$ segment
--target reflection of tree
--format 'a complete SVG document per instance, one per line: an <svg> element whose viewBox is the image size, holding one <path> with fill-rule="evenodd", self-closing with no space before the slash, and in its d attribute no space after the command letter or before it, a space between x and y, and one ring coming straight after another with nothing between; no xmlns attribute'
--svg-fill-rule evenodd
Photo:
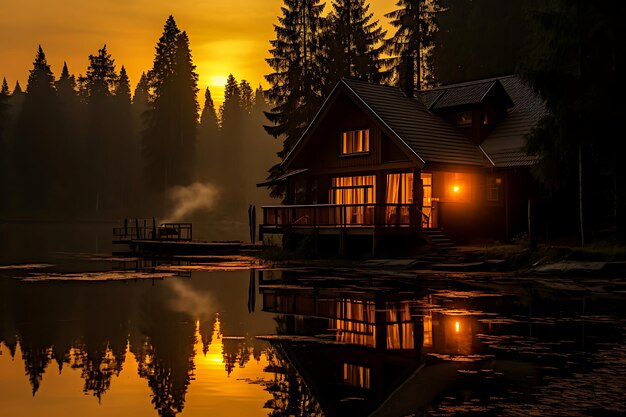
<svg viewBox="0 0 626 417"><path fill-rule="evenodd" d="M266 402L265 407L271 410L269 414L270 417L305 416L322 416L324 415L318 402L312 395L302 379L280 352L279 348L274 346L266 351L269 364L264 371L274 373L274 381L265 389L274 397Z"/></svg>
<svg viewBox="0 0 626 417"><path fill-rule="evenodd" d="M119 376L124 362L126 349L115 351L108 346L102 349L96 350L91 350L86 346L80 349L73 349L72 367L82 369L81 376L85 381L83 391L86 393L92 393L100 400L103 394L109 390L113 376Z"/></svg>
<svg viewBox="0 0 626 417"><path fill-rule="evenodd" d="M51 349L47 347L36 347L25 343L22 347L22 355L25 365L25 371L31 385L33 397L38 390L43 377L43 375L47 367L51 360Z"/></svg>
<svg viewBox="0 0 626 417"><path fill-rule="evenodd" d="M251 357L254 357L254 345L252 342L252 338L236 337L222 337L223 345L223 349L222 353L226 371L229 376L237 365L242 368L249 362ZM257 352L259 356L260 358L260 352Z"/></svg>
<svg viewBox="0 0 626 417"><path fill-rule="evenodd" d="M200 338L201 336L203 351L204 356L209 352L209 347L212 341L214 331L218 317L218 315L212 315L210 319L206 320L201 320L199 324ZM221 337L221 333L219 333L217 337Z"/></svg>
<svg viewBox="0 0 626 417"><path fill-rule="evenodd" d="M156 294L150 299L145 300L141 313L141 322L140 331L144 336L139 344L131 345L131 350L136 356L139 368L139 376L147 379L153 394L152 402L160 416L174 416L183 410L187 389L193 375L194 365L195 324L187 314L172 311L167 308L167 295L156 289Z"/></svg>

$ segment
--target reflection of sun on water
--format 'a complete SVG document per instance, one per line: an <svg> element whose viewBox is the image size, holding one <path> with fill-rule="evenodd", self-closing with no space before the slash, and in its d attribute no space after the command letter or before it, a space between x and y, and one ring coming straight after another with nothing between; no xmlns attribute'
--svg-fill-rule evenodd
<svg viewBox="0 0 626 417"><path fill-rule="evenodd" d="M201 361L209 366L216 366L223 370L223 364L224 362L222 353L223 345L221 335L221 323L219 318L217 316L213 330L213 335L206 355L196 355L196 366L200 366ZM200 333L200 322L196 320L196 345L195 347L196 353L202 353L202 341Z"/></svg>
<svg viewBox="0 0 626 417"><path fill-rule="evenodd" d="M226 365L224 357L224 336L221 329L221 317L216 315L211 338L206 355L204 353L199 321L196 322L195 364L194 379L190 385L186 398L185 415L192 415L196 412L202 412L206 415L240 416L267 416L267 410L263 408L263 404L271 397L260 380L269 376L264 370L269 363L265 352L261 354L259 360L251 359L242 367L236 365L229 376L225 369Z"/></svg>

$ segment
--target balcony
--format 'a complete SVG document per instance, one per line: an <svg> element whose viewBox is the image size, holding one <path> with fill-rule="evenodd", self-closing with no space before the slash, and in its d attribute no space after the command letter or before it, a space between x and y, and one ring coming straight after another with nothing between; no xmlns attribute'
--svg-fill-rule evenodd
<svg viewBox="0 0 626 417"><path fill-rule="evenodd" d="M385 230L400 229L412 230L428 226L428 217L419 210L417 205L411 204L317 204L315 205L290 205L268 206L263 207L263 217L262 232L268 233L302 229L381 229Z"/></svg>

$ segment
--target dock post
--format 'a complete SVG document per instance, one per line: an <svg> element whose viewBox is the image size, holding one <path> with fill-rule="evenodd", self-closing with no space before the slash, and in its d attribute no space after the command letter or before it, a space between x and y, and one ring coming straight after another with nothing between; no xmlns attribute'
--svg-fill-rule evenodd
<svg viewBox="0 0 626 417"><path fill-rule="evenodd" d="M372 256L375 257L378 255L378 236L375 230L372 233Z"/></svg>
<svg viewBox="0 0 626 417"><path fill-rule="evenodd" d="M343 228L340 232L339 237L339 254L342 258L343 257L345 256L346 248L346 232Z"/></svg>

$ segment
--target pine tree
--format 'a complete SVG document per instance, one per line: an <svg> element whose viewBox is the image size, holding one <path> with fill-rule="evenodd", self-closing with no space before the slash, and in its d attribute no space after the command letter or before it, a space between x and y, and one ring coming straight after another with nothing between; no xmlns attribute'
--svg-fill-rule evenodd
<svg viewBox="0 0 626 417"><path fill-rule="evenodd" d="M196 162L198 169L198 177L203 181L214 180L217 176L216 167L219 166L219 159L223 156L218 141L219 130L216 110L208 86L205 91L205 97L204 106L202 111L198 133L198 149Z"/></svg>
<svg viewBox="0 0 626 417"><path fill-rule="evenodd" d="M85 76L79 76L81 96L86 106L86 129L83 136L84 142L87 146L85 161L87 165L86 172L91 183L87 189L93 192L87 194L87 208L92 209L98 212L101 208L110 209L117 205L115 189L117 181L116 172L113 168L115 160L120 144L114 130L111 120L113 113L112 104L113 91L118 81L118 77L115 70L115 62L105 45L94 55L89 55L89 64Z"/></svg>
<svg viewBox="0 0 626 417"><path fill-rule="evenodd" d="M179 30L172 15L166 21L163 34L157 44L153 67L147 74L148 82L153 95L151 106L146 117L142 138L144 153L147 164L145 178L151 189L158 192L163 192L176 185L187 185L193 180L194 170L194 152L196 139L198 104L196 100L198 78L192 60L187 34Z"/></svg>
<svg viewBox="0 0 626 417"><path fill-rule="evenodd" d="M283 0L282 15L278 17L278 23L275 27L276 39L270 41L271 46L270 53L272 57L266 60L273 71L265 77L270 85L267 95L272 108L265 114L271 125L265 127L268 133L274 137L283 139L283 147L278 156L282 159L287 155L317 111L322 101L322 75L319 56L322 44L321 40L323 21L321 15L324 5L318 0ZM278 163L270 169L270 178L275 178L281 174ZM284 191L279 187L272 189L272 195L277 196L283 195Z"/></svg>
<svg viewBox="0 0 626 417"><path fill-rule="evenodd" d="M99 49L97 55L89 55L89 61L90 63L85 76L80 78L82 94L86 101L101 100L106 97L111 97L116 84L118 80L115 70L115 62L107 50L106 44L102 49Z"/></svg>
<svg viewBox="0 0 626 417"><path fill-rule="evenodd" d="M63 103L68 104L72 103L77 97L77 84L75 76L70 74L66 61L64 64L61 74L59 78L55 83L60 102Z"/></svg>
<svg viewBox="0 0 626 417"><path fill-rule="evenodd" d="M122 65L114 90L112 102L112 128L115 139L116 150L112 166L114 179L115 193L118 197L118 205L122 208L128 208L130 203L132 186L131 182L131 178L136 175L141 175L135 166L137 159L138 150L135 145L136 143L133 139L133 131L130 82L125 67Z"/></svg>
<svg viewBox="0 0 626 417"><path fill-rule="evenodd" d="M9 102L10 98L10 91L6 79L4 77L0 91L0 197L3 201L8 200L7 196L9 182L8 177L9 171L7 170L9 161L9 147L7 135L8 131L10 112L9 114L10 106ZM0 215L5 209L4 204L0 208Z"/></svg>
<svg viewBox="0 0 626 417"><path fill-rule="evenodd" d="M421 89L423 80L428 80L432 82L431 53L433 45L433 36L437 29L436 14L441 12L440 0L400 0L396 3L397 9L385 15L390 21L391 26L395 27L395 32L391 38L385 40L385 52L391 57L386 61L387 71L387 78L399 75L399 68L401 57L406 55L413 58L416 78L416 88Z"/></svg>
<svg viewBox="0 0 626 417"><path fill-rule="evenodd" d="M142 132L146 121L150 114L151 99L147 75L143 72L136 86L133 95L131 107L132 135L132 142L129 146L132 159L130 163L131 167L131 178L129 179L131 192L133 196L131 203L136 205L144 199L144 182L143 180L145 164L142 152Z"/></svg>
<svg viewBox="0 0 626 417"><path fill-rule="evenodd" d="M55 206L61 198L58 191L64 186L59 179L59 171L63 164L63 158L66 150L63 142L64 136L61 131L57 94L54 85L54 77L43 50L39 45L33 67L30 71L25 99L16 123L16 171L20 184L21 196L20 200L25 209L37 211L46 210ZM59 155L55 159L52 155Z"/></svg>
<svg viewBox="0 0 626 417"><path fill-rule="evenodd" d="M221 123L220 134L220 143L221 153L220 162L218 166L220 183L225 183L229 184L229 192L227 204L232 208L238 207L241 201L242 186L245 174L241 163L244 158L245 148L245 138L246 112L242 106L241 91L240 85L232 74L229 74L224 91L224 101L220 108L220 119Z"/></svg>
<svg viewBox="0 0 626 417"><path fill-rule="evenodd" d="M382 42L386 34L382 29L378 20L373 20L373 14L369 12L369 4L364 0L333 0L333 9L328 18L328 23L325 35L325 46L324 63L325 82L328 93L342 77L351 77L376 83L381 81L381 70L382 64L381 55L383 47Z"/></svg>
<svg viewBox="0 0 626 417"><path fill-rule="evenodd" d="M6 78L4 78L0 89L0 153L5 149L6 135L6 131L8 126L9 110L10 106L9 102L10 98L10 92Z"/></svg>
<svg viewBox="0 0 626 417"><path fill-rule="evenodd" d="M89 168L86 163L87 149L83 136L86 126L85 121L84 104L79 100L77 79L70 72L65 62L60 77L55 83L59 101L59 110L68 148L72 150L72 155L67 158L64 171L65 181L74 191L74 198L68 200L66 210L75 212L83 208L85 191L91 185L86 181L85 172L89 172Z"/></svg>
<svg viewBox="0 0 626 417"><path fill-rule="evenodd" d="M242 80L239 87L240 89L240 94L241 106L247 114L251 114L254 106L254 93L248 81L246 80Z"/></svg>

